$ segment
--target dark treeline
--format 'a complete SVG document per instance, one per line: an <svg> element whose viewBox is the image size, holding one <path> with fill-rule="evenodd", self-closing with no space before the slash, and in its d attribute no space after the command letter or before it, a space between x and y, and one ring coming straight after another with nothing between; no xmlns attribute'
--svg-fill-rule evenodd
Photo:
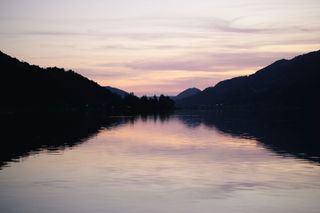
<svg viewBox="0 0 320 213"><path fill-rule="evenodd" d="M46 69L20 61L5 54L0 51L0 65L1 69L0 88L0 112L14 112L29 111L33 112L44 111L58 111L91 110L101 110L105 112L113 112L131 111L135 110L140 111L145 110L152 111L173 109L174 103L167 97L161 96L158 98L139 98L131 94L124 99L118 95L106 89L95 82L71 70L66 70L55 67Z"/></svg>
<svg viewBox="0 0 320 213"><path fill-rule="evenodd" d="M169 98L168 96L160 95L159 97L155 96L151 97L143 96L140 98L136 96L132 93L129 93L124 99L124 106L128 108L126 109L131 109L134 111L142 112L161 111L165 111L172 110L174 107L174 101Z"/></svg>

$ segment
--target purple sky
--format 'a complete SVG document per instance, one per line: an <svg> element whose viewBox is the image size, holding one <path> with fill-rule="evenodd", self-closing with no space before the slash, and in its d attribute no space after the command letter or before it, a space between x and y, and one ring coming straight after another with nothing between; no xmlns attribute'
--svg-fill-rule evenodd
<svg viewBox="0 0 320 213"><path fill-rule="evenodd" d="M221 80L236 76L249 74L281 58L290 58L299 54L320 49L320 0L270 0L266 1L246 0L164 0L160 1L148 0L54 0L0 0L0 43L1 51L28 62L45 67L56 66L74 70L96 81L102 85L109 85L134 92L139 95L150 95L163 93L173 95L189 87L197 87L201 89L211 86Z"/></svg>

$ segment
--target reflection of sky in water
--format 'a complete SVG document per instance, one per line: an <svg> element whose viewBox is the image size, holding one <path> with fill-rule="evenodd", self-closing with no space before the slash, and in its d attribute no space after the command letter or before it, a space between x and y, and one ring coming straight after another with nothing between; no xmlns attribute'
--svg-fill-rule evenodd
<svg viewBox="0 0 320 213"><path fill-rule="evenodd" d="M151 119L139 120L107 130L102 130L97 136L78 146L53 154L45 152L25 158L17 163L12 163L7 167L0 171L0 207L6 212L188 212L318 212L320 208L319 202L320 192L320 167L316 164L294 158L277 155L261 146L253 139L236 138L220 132L213 128L209 128L200 123L190 128L177 118L155 122Z"/></svg>

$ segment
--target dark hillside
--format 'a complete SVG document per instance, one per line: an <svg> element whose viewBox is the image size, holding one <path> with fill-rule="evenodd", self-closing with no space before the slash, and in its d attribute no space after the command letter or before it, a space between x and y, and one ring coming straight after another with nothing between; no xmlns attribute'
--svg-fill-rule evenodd
<svg viewBox="0 0 320 213"><path fill-rule="evenodd" d="M204 107L213 108L220 107L243 108L252 108L256 109L265 108L275 108L279 109L288 108L314 108L319 106L320 96L320 51L316 51L304 55L298 56L290 60L280 60L262 69L251 75L238 77L220 82L216 86L208 88L198 94L175 102L179 107Z"/></svg>
<svg viewBox="0 0 320 213"><path fill-rule="evenodd" d="M29 109L60 108L89 107L105 107L109 108L118 105L120 100L120 97L103 88L96 83L70 70L68 71L58 68L46 68L46 69L20 61L5 54L0 51L0 62L1 72L0 85L1 109Z"/></svg>

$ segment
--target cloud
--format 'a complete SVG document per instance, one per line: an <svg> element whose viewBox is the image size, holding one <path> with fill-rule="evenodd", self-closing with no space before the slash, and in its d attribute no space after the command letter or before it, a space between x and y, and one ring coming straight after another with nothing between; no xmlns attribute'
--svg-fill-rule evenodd
<svg viewBox="0 0 320 213"><path fill-rule="evenodd" d="M83 35L84 33L79 32L63 31L32 31L24 33L27 35L31 35L48 36L68 36Z"/></svg>
<svg viewBox="0 0 320 213"><path fill-rule="evenodd" d="M142 44L138 46L136 44L135 46L128 44L130 45L118 44L111 44L109 45L103 45L96 48L99 50L130 50L134 51L139 50L151 50L149 49L156 50L170 50L175 49L173 50L182 49L195 49L198 47L194 46L186 46L170 44L159 44L161 45L155 44Z"/></svg>
<svg viewBox="0 0 320 213"><path fill-rule="evenodd" d="M204 29L204 30L213 31L217 31L229 33L255 33L253 34L260 33L268 33L273 32L278 30L279 29L273 28L259 28L249 27L238 25L237 27L237 21L241 19L242 18L236 18L232 20L221 19L217 18L213 18L203 22L202 26L200 27Z"/></svg>
<svg viewBox="0 0 320 213"><path fill-rule="evenodd" d="M320 32L320 26L303 26L299 25L275 26L260 24L259 27L243 25L241 21L243 17L231 19L223 19L215 17L181 17L173 19L169 17L153 17L149 18L139 17L132 20L130 19L98 19L94 21L86 21L83 28L75 27L77 20L67 22L68 28L61 29L60 25L65 25L66 23L57 22L50 30L43 27L39 27L32 30L27 29L18 31L7 31L11 28L1 30L0 35L5 36L33 36L56 37L94 37L102 40L109 39L126 39L134 41L159 41L177 39L211 39L216 36L216 33L222 33L222 35L232 36L244 34L245 35L274 34L271 36L282 35L286 35L294 33L307 34ZM134 50L141 48L123 45L114 45L114 43L110 45L105 45L105 49ZM156 49L165 49L174 48L169 45L151 46L143 48ZM100 48L104 48L103 44ZM132 26L137 26L136 28Z"/></svg>
<svg viewBox="0 0 320 213"><path fill-rule="evenodd" d="M80 73L86 76L94 79L95 78L101 79L99 78L110 79L127 78L131 76L134 76L134 73L122 70L116 70L116 71L112 69L94 69L88 68L84 69L80 68L76 68L72 69L75 70Z"/></svg>
<svg viewBox="0 0 320 213"><path fill-rule="evenodd" d="M194 53L191 55L178 57L173 59L167 58L168 59L152 60L147 60L137 61L125 64L123 65L131 69L137 70L160 71L174 71L178 70L189 71L209 71L216 72L218 71L225 72L233 70L240 70L244 69L255 68L265 66L285 56L293 56L298 54L295 52L279 52L275 53L267 52L252 52L248 53Z"/></svg>
<svg viewBox="0 0 320 213"><path fill-rule="evenodd" d="M95 31L81 31L83 32L75 31L66 31L54 30L50 31L46 30L30 31L8 32L0 32L0 35L5 36L43 36L52 37L61 36L65 37L80 36L86 36L97 37L103 39L109 38L114 39L124 38L134 40L139 40L143 41L148 40L156 40L161 39L162 41L165 37L166 39L187 38L198 38L202 37L197 33L189 32L172 32L168 29L167 31L152 32L144 31L140 32L120 31L103 31L99 30ZM202 35L203 38L208 36Z"/></svg>

